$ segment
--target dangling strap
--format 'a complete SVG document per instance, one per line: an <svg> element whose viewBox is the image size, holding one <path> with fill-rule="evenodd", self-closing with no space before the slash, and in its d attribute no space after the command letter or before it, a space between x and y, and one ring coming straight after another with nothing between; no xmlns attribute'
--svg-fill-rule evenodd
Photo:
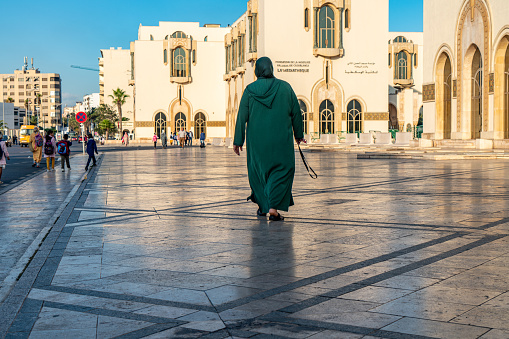
<svg viewBox="0 0 509 339"><path fill-rule="evenodd" d="M308 172L308 173L312 179L317 179L318 177L318 176L312 168L308 164L302 151L300 147L300 144L298 144L299 151L303 162Z"/></svg>

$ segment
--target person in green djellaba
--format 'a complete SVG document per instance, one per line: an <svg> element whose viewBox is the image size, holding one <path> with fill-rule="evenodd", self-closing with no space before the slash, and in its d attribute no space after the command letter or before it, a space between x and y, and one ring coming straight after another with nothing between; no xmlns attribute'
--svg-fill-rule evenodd
<svg viewBox="0 0 509 339"><path fill-rule="evenodd" d="M236 125L234 141L234 152L239 156L245 141L247 137L247 164L249 181L252 192L249 199L260 207L257 212L258 216L265 216L268 212L272 221L284 220L278 211L287 211L294 203L291 191L295 172L295 155L293 138L298 143L304 141L302 117L298 100L290 84L274 77L271 59L263 57L256 61L255 72L257 80L246 88L241 100Z"/></svg>

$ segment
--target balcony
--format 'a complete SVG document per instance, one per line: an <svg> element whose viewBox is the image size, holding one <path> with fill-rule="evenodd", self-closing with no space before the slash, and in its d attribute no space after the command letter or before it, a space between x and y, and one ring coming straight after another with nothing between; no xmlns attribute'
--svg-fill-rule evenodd
<svg viewBox="0 0 509 339"><path fill-rule="evenodd" d="M414 80L412 79L394 79L394 87L399 88L410 88L414 86Z"/></svg>
<svg viewBox="0 0 509 339"><path fill-rule="evenodd" d="M314 56L333 57L343 57L344 53L344 49L336 48L314 48L313 50L313 54Z"/></svg>
<svg viewBox="0 0 509 339"><path fill-rule="evenodd" d="M247 56L247 61L249 62L258 60L257 59L257 52L252 52L254 53L248 53Z"/></svg>
<svg viewBox="0 0 509 339"><path fill-rule="evenodd" d="M189 83L193 80L192 79L191 77L170 77L170 82L173 83L184 84Z"/></svg>

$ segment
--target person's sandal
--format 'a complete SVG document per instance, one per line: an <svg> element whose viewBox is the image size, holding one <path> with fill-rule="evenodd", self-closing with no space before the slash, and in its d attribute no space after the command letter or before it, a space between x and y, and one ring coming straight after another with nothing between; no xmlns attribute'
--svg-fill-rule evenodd
<svg viewBox="0 0 509 339"><path fill-rule="evenodd" d="M266 215L266 213L262 213L260 209L258 209L257 212L257 216L263 217L261 216L265 217Z"/></svg>
<svg viewBox="0 0 509 339"><path fill-rule="evenodd" d="M284 218L281 214L277 213L279 214L276 216L271 215L269 218L270 221L283 221L284 219Z"/></svg>

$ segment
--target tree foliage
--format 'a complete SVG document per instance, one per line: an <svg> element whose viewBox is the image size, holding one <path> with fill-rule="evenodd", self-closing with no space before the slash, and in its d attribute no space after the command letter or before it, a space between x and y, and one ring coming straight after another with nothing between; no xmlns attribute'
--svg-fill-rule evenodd
<svg viewBox="0 0 509 339"><path fill-rule="evenodd" d="M119 115L120 119L120 131L124 130L123 129L122 125L122 121L124 121L122 115L122 105L126 103L126 98L130 97L129 96L125 91L119 88L115 89L117 90L113 90L113 94L108 96L113 99L113 104L117 105L117 111Z"/></svg>

